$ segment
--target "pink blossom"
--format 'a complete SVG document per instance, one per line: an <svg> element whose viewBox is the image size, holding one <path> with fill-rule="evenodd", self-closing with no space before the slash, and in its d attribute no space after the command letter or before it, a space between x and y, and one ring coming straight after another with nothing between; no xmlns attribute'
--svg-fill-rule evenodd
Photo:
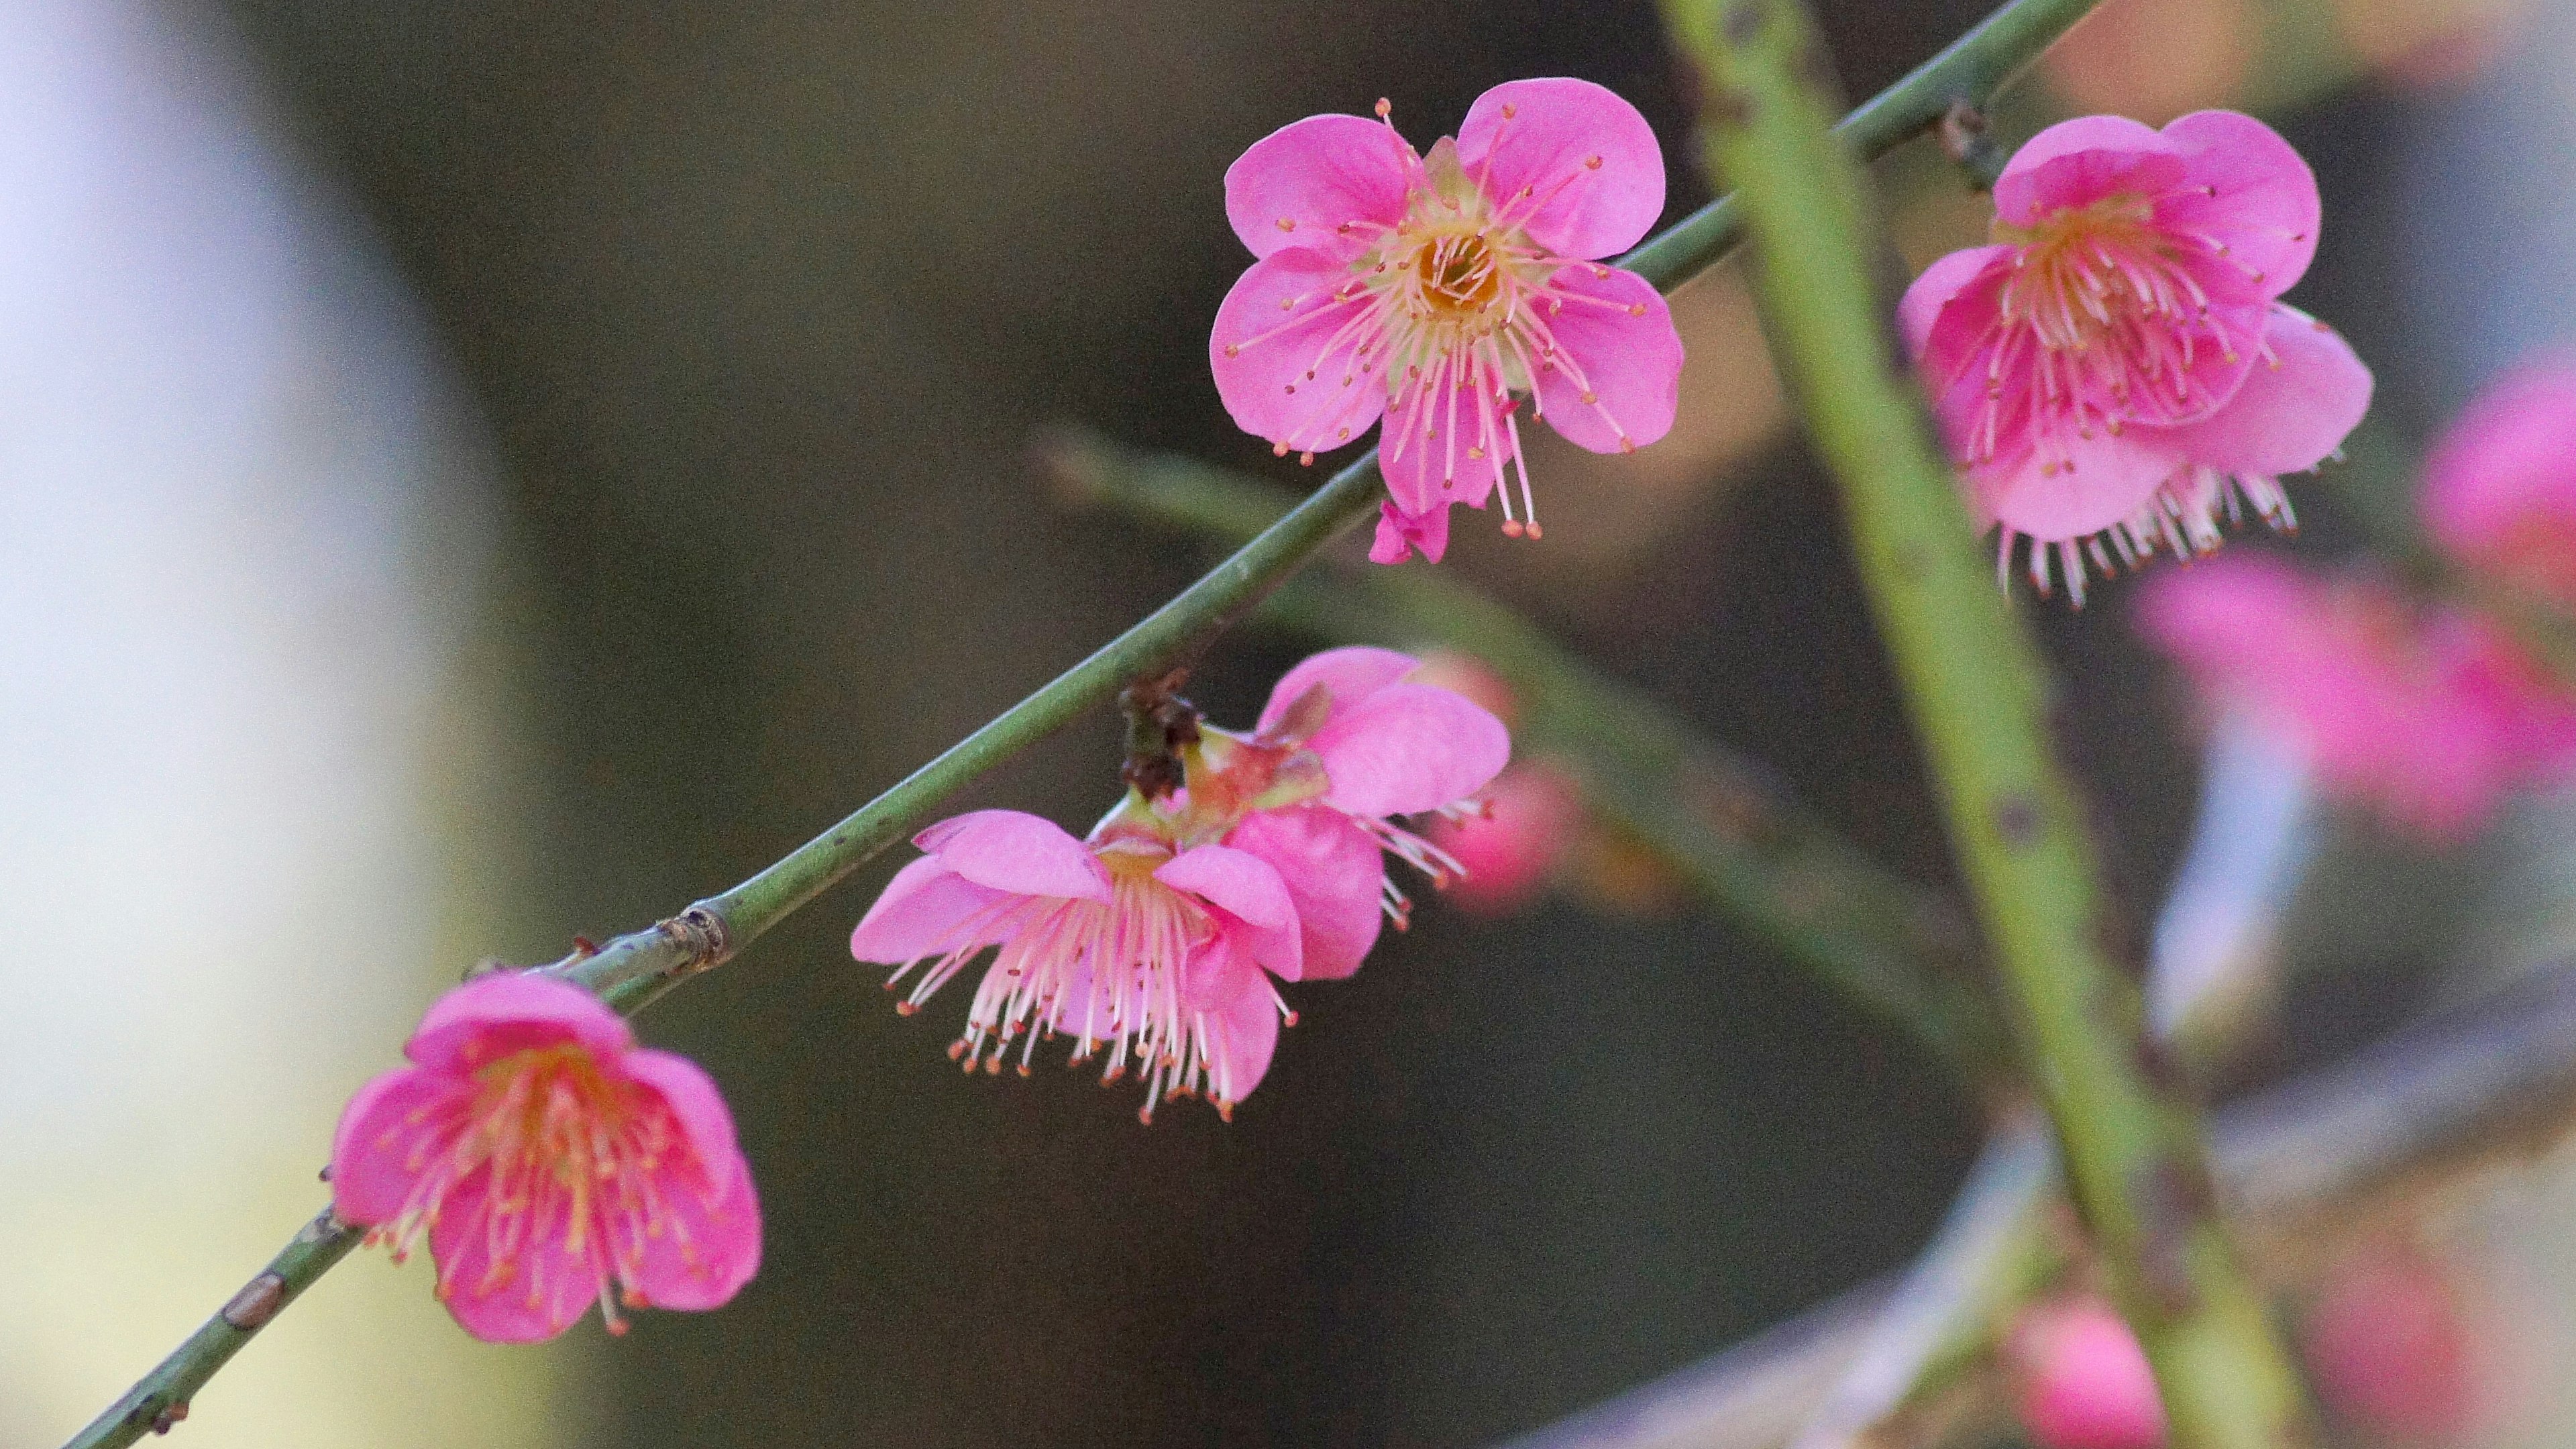
<svg viewBox="0 0 2576 1449"><path fill-rule="evenodd" d="M2001 563L2008 567L2018 534L2031 538L2030 576L2043 594L2051 588L2051 552L2079 604L2087 568L2137 563L2166 547L2178 557L2215 548L2240 496L2275 527L2294 522L2279 475L2312 468L2332 454L2367 409L2373 377L2335 332L2277 300L2305 271L2313 254L2321 206L2311 172L2295 151L2263 123L2229 111L2184 115L2159 131L2117 116L2091 116L2053 125L2022 146L1997 181L1994 244L1953 253L1930 266L1908 289L1899 314L1981 524L2001 527Z"/></svg>
<svg viewBox="0 0 2576 1449"><path fill-rule="evenodd" d="M1385 650L1354 648L1319 653L1284 675L1253 734L1236 734L1201 722L1178 751L1187 785L1158 801L1135 791L1082 841L1040 818L998 809L956 817L915 837L926 855L900 871L852 934L856 958L898 966L888 988L927 962L899 1009L909 1015L984 949L997 947L951 1056L994 1073L1015 1042L1025 1076L1038 1034L1073 1036L1076 1062L1107 1046L1106 1076L1115 1081L1133 1063L1149 1087L1143 1117L1168 1096L1204 1093L1227 1117L1266 1074L1282 1020L1295 1021L1271 982L1344 978L1356 971L1377 933L1381 905L1400 914L1403 899L1385 879L1382 848L1440 871L1455 865L1390 818L1447 807L1483 788L1509 756L1502 724L1452 692L1404 681L1416 661Z"/></svg>
<svg viewBox="0 0 2576 1449"><path fill-rule="evenodd" d="M2251 558L2216 562L2160 580L2141 600L2141 626L2218 708L2240 710L2302 751L2327 788L2374 803L2393 818L2441 838L2456 838L2487 818L2506 789L2576 763L2576 703L2557 690L2487 621L2446 607L2411 609L2387 591L2367 582L2325 583L2275 561Z"/></svg>
<svg viewBox="0 0 2576 1449"><path fill-rule="evenodd" d="M2441 1265L2419 1246L2381 1239L2352 1251L2334 1265L2302 1323L2302 1345L2319 1396L2344 1419L2400 1442L2453 1442L2475 1430L2489 1405L2480 1343L2462 1295Z"/></svg>
<svg viewBox="0 0 2576 1449"><path fill-rule="evenodd" d="M2523 370L2488 388L2455 420L2428 460L2420 507L2427 526L2439 545L2459 563L2565 605L2576 605L2576 359L2558 358Z"/></svg>
<svg viewBox="0 0 2576 1449"><path fill-rule="evenodd" d="M1452 886L1449 897L1463 909L1478 915L1505 915L1524 908L1536 898L1564 858L1583 822L1580 795L1560 772L1543 763L1519 764L1504 771L1479 797L1479 811L1435 822L1428 833L1432 843L1461 865L1460 877Z"/></svg>
<svg viewBox="0 0 2576 1449"><path fill-rule="evenodd" d="M1297 905L1309 978L1344 978L1357 970L1386 916L1403 926L1410 904L1388 876L1382 856L1390 852L1446 884L1464 868L1437 845L1396 823L1395 817L1468 809L1463 803L1494 780L1510 759L1509 732L1491 713L1450 689L1409 681L1420 661L1395 651L1357 646L1324 651L1297 665L1278 681L1249 739L1214 738L1230 755L1217 768L1247 806L1225 840L1275 866Z"/></svg>
<svg viewBox="0 0 2576 1449"><path fill-rule="evenodd" d="M1083 841L1035 815L985 810L945 820L914 837L925 856L900 870L852 933L854 958L898 966L887 987L924 966L899 1010L909 1015L986 947L999 947L975 994L965 1032L949 1051L966 1066L996 1073L1015 1042L1024 1076L1039 1035L1068 1034L1076 1063L1107 1047L1106 1080L1117 1081L1132 1063L1148 1088L1143 1120L1164 1097L1202 1092L1227 1116L1266 1074L1286 1008L1267 978L1298 980L1306 971L1296 910L1278 872L1257 856L1225 845L1179 843L1165 821L1133 797Z"/></svg>
<svg viewBox="0 0 2576 1449"><path fill-rule="evenodd" d="M2167 1441L2167 1421L2150 1365L2129 1327L2100 1299L2084 1298L2028 1307L2007 1338L2006 1352L2017 1382L2016 1408L2025 1429L2040 1449L2154 1449Z"/></svg>
<svg viewBox="0 0 2576 1449"><path fill-rule="evenodd" d="M625 1330L609 1289L618 1284L624 1306L706 1310L727 1303L756 1270L762 1252L760 1207L725 1104L707 1075L683 1057L638 1047L626 1023L589 993L564 981L526 973L499 973L457 987L432 1006L404 1049L414 1065L377 1076L358 1092L341 1115L331 1162L335 1212L404 1257L425 1231L438 1272L436 1293L467 1332L490 1342L527 1342L558 1335L596 1301L611 1332Z"/></svg>
<svg viewBox="0 0 2576 1449"><path fill-rule="evenodd" d="M1636 243L1662 210L1666 180L1659 148L1644 118L1622 98L1591 82L1559 78L1509 82L1483 93L1458 131L1420 155L1394 130L1382 99L1377 121L1341 114L1307 117L1255 143L1226 173L1227 212L1236 233L1258 259L1222 302L1211 337L1210 362L1226 409L1243 429L1310 460L1388 420L1379 460L1393 499L1371 556L1397 562L1417 548L1436 561L1445 545L1448 505L1482 506L1515 461L1521 466L1521 513L1504 491L1505 533L1539 535L1517 421L1521 394L1562 435L1592 452L1626 451L1663 437L1676 415L1682 348L1663 298L1642 277L1598 262Z"/></svg>

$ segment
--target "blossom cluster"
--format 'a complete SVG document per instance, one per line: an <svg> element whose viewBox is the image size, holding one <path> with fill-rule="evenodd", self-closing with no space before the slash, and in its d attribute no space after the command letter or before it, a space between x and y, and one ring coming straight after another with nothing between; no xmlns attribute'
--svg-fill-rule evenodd
<svg viewBox="0 0 2576 1449"><path fill-rule="evenodd" d="M1291 1011L1281 985L1350 977L1409 905L1389 857L1445 885L1481 873L1471 904L1503 909L1557 872L1582 810L1565 777L1512 757L1505 722L1410 655L1359 646L1316 654L1282 677L1250 730L1225 731L1188 712L1114 808L1083 836L1022 811L983 809L933 824L850 936L855 959L888 967L905 1016L983 961L951 1058L970 1072L1028 1074L1041 1039L1143 1086L1142 1119L1173 1098L1205 1098L1225 1118L1264 1081ZM1419 152L1378 114L1310 116L1257 141L1225 175L1226 217L1255 259L1216 312L1208 355L1224 406L1241 428L1306 461L1382 425L1379 563L1443 557L1452 506L1501 499L1507 535L1539 537L1520 411L1595 453L1657 441L1675 422L1684 349L1656 287L1606 261L1639 241L1665 204L1664 161L1644 118L1604 87L1563 78L1509 82L1478 97L1456 133ZM2242 506L2281 527L2293 518L2279 479L2333 455L2369 404L2372 376L2336 333L2281 300L2315 255L2320 199L2304 162L2259 121L2206 111L2159 129L2090 116L2042 131L2001 172L1991 243L1942 258L1908 289L1899 316L1980 528L1996 528L2007 568L2022 538L2040 591L2157 554L2206 554ZM726 1103L701 1068L640 1044L614 1010L552 974L498 972L434 1003L405 1048L410 1064L371 1080L346 1107L332 1149L335 1212L401 1257L426 1242L440 1298L469 1333L498 1342L550 1338L597 1306L613 1332L624 1308L715 1308L750 1280L761 1258L760 1203ZM2297 737L2323 773L2438 831L2473 823L2506 785L2576 760L2576 699L2481 615L2409 603L2372 581L2321 582L2277 563L2244 559L2167 581L2145 601L2149 630L2213 692ZM2433 464L2426 527L2461 569L2576 607L2576 369L2523 377L2477 407ZM2034 1313L2013 1341L2028 1419L2057 1449L2145 1449L2165 1434L2148 1369L2114 1316L2086 1304Z"/></svg>
<svg viewBox="0 0 2576 1449"><path fill-rule="evenodd" d="M1274 983L1347 978L1358 969L1386 918L1402 927L1409 905L1384 866L1390 854L1447 883L1463 866L1399 820L1424 813L1461 816L1509 760L1509 735L1494 715L1453 690L1409 680L1419 661L1394 651L1352 646L1315 655L1283 675L1250 733L1233 733L1199 722L1177 746L1187 783L1161 800L1136 788L1082 839L1032 814L993 809L951 818L915 837L924 855L901 870L852 933L855 958L895 966L889 990L913 978L899 1009L909 1014L987 949L993 950L951 1057L994 1074L1010 1055L1024 1076L1040 1037L1066 1036L1076 1063L1100 1055L1109 1082L1134 1071L1146 1089L1141 1118L1171 1096L1204 1096L1226 1117L1265 1077L1283 1024L1295 1020Z"/></svg>
<svg viewBox="0 0 2576 1449"><path fill-rule="evenodd" d="M2510 789L2563 776L2576 764L2576 692L2492 617L2455 599L2422 601L2374 574L2322 576L2273 559L2224 560L2161 581L2141 599L2141 627L2189 674L2215 709L2239 711L2296 748L2323 785L2438 838L2457 838L2485 820ZM2430 457L2417 511L2425 534L2458 577L2562 609L2576 609L2576 364L2553 361L2510 376L2471 404Z"/></svg>

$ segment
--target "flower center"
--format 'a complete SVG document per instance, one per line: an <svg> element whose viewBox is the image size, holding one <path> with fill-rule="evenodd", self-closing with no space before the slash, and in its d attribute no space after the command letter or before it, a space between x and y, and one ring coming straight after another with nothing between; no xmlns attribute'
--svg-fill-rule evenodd
<svg viewBox="0 0 2576 1449"><path fill-rule="evenodd" d="M1456 322L1480 320L1502 293L1504 282L1502 263L1484 236L1478 232L1460 235L1437 236L1424 243L1415 253L1411 269L1421 278L1420 302L1431 314Z"/></svg>
<svg viewBox="0 0 2576 1449"><path fill-rule="evenodd" d="M645 1237L677 1230L654 1177L679 1140L670 1112L651 1110L642 1094L604 1072L590 1049L570 1043L514 1051L474 1071L474 1092L412 1149L413 1187L398 1217L372 1231L369 1238L389 1242L398 1261L445 1211L470 1213L463 1231L480 1235L485 1271L473 1281L459 1280L451 1262L441 1262L437 1294L523 1292L531 1308L546 1300L552 1278L568 1271L596 1283L610 1331L625 1329L606 1293L612 1280L626 1283L628 1306L644 1306L635 1284ZM627 1228L621 1245L608 1241L612 1221ZM478 1193L468 1181L489 1170Z"/></svg>
<svg viewBox="0 0 2576 1449"><path fill-rule="evenodd" d="M1210 909L1152 875L1173 853L1168 846L1143 836L1120 836L1091 847L1111 878L1111 900L1015 897L989 918L960 925L957 947L931 960L897 1011L910 1015L999 933L1005 938L976 990L965 1031L948 1051L967 1070L999 1074L1004 1057L1019 1046L1018 1074L1029 1076L1035 1044L1061 1033L1076 1037L1073 1065L1105 1050L1104 1082L1116 1082L1133 1067L1148 1088L1140 1118L1148 1122L1159 1101L1204 1092L1227 1117L1239 1094L1228 1077L1224 1018L1197 999L1191 974L1218 931ZM887 981L890 989L919 963L907 963Z"/></svg>
<svg viewBox="0 0 2576 1449"><path fill-rule="evenodd" d="M1972 442L1973 457L1990 462L2019 428L2007 415L2026 415L2044 475L2073 468L2073 440L2093 438L2097 429L2117 435L2128 422L2167 426L2203 417L2232 394L2243 353L2267 354L2262 320L2215 312L2202 273L2226 262L2209 244L2159 225L2151 198L2124 194L2057 211L2027 228L1997 222L1992 235L2019 250L1996 298L1996 315L1981 343L1987 396Z"/></svg>

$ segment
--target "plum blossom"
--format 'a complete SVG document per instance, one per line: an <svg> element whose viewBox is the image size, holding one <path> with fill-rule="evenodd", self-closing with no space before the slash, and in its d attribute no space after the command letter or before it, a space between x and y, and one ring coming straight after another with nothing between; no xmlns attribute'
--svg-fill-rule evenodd
<svg viewBox="0 0 2576 1449"><path fill-rule="evenodd" d="M1225 840L1273 864L1297 903L1310 978L1343 977L1355 972L1386 918L1403 927L1409 917L1410 901L1388 876L1383 857L1392 854L1447 886L1468 869L1437 844L1397 823L1397 817L1435 813L1453 818L1479 809L1469 800L1501 774L1511 755L1508 731L1493 714L1454 690L1412 681L1421 661L1392 650L1355 646L1325 651L1295 666L1276 684L1249 738L1209 731L1212 775L1245 806Z"/></svg>
<svg viewBox="0 0 2576 1449"><path fill-rule="evenodd" d="M1171 1096L1205 1095L1226 1118L1266 1075L1282 1024L1296 1020L1272 982L1347 978L1376 939L1382 912L1402 917L1404 899L1387 880L1381 851L1392 851L1444 878L1457 866L1392 818L1456 805L1486 785L1509 758L1508 734L1491 715L1448 690L1405 681L1417 661L1382 649L1341 649L1312 657L1283 676L1253 733L1238 734L1195 721L1177 752L1186 784L1160 800L1135 790L1081 841L1041 818L995 809L949 819L915 837L925 856L900 871L852 934L854 957L896 966L889 989L921 967L899 1009L909 1015L987 948L995 948L951 1057L996 1074L1014 1045L1025 1076L1039 1036L1068 1035L1077 1063L1106 1048L1109 1081L1135 1069L1148 1086L1142 1119Z"/></svg>
<svg viewBox="0 0 2576 1449"><path fill-rule="evenodd" d="M1682 347L1663 298L1641 276L1600 263L1641 239L1662 209L1666 184L1660 148L1641 114L1612 91L1578 79L1508 81L1475 101L1457 134L1418 154L1392 127L1388 101L1378 101L1376 121L1339 113L1292 122L1250 147L1226 173L1228 220L1257 259L1222 302L1211 334L1210 361L1224 405L1242 428L1304 458L1345 445L1385 418L1380 464L1391 493L1372 558L1398 563L1418 549L1435 562L1445 548L1449 505L1483 506L1513 464L1520 466L1520 511L1503 487L1504 532L1539 536L1517 417L1523 398L1565 438L1596 453L1626 451L1662 438L1676 415Z"/></svg>
<svg viewBox="0 0 2576 1449"><path fill-rule="evenodd" d="M2576 607L2576 358L2561 357L2525 368L2483 391L2455 420L2429 458L2419 508L2429 533L2454 562L2567 607Z"/></svg>
<svg viewBox="0 0 2576 1449"><path fill-rule="evenodd" d="M988 946L998 948L975 993L964 1033L949 1051L967 1069L996 1073L1015 1044L1024 1076L1039 1036L1067 1035L1077 1064L1106 1049L1104 1079L1115 1082L1133 1066L1147 1087L1143 1121L1166 1096L1205 1094L1226 1117L1268 1070L1286 1008L1269 979L1299 980L1305 971L1297 914L1278 872L1255 855L1217 843L1190 844L1133 794L1084 840L1039 817L1006 810L982 810L940 822L914 837L925 855L900 871L853 931L854 958L897 966L888 989L923 967L898 1011L909 1015Z"/></svg>
<svg viewBox="0 0 2576 1449"><path fill-rule="evenodd" d="M2415 607L2369 580L2324 582L2271 559L2222 560L2160 580L2141 599L2140 626L2190 677L2215 708L2239 711L2301 752L2327 789L2372 803L2394 820L2439 838L2458 838L2485 820L2509 788L2576 765L2576 706L2486 619L2442 605Z"/></svg>
<svg viewBox="0 0 2576 1449"><path fill-rule="evenodd" d="M1473 914L1495 916L1510 914L1530 904L1547 885L1580 834L1584 820L1580 794L1562 772L1543 761L1512 765L1479 795L1477 812L1434 822L1429 838L1464 869L1449 893L1458 906Z"/></svg>
<svg viewBox="0 0 2576 1449"><path fill-rule="evenodd" d="M2027 1433L2041 1449L2156 1449L2167 1441L2167 1421L2150 1365L2133 1333L2109 1305L2097 1298L2087 1297L2031 1306L2021 1314L2004 1345L2016 1382L2016 1410Z"/></svg>
<svg viewBox="0 0 2576 1449"><path fill-rule="evenodd" d="M2029 575L2043 595L2051 591L2052 561L2079 605L2089 562L2106 573L2168 549L2179 558L2215 549L2243 503L2277 528L2296 522L2280 475L2311 469L2333 454L2369 405L2373 377L2335 331L2277 300L2306 270L2315 248L2321 206L2312 173L2294 150L2263 123L2229 111L2199 111L2156 129L2114 115L2077 118L2045 129L2016 152L1996 183L1993 242L1937 260L1907 289L1899 316L1981 526L2000 528L1999 568L2009 569L2018 538L2029 538Z"/></svg>
<svg viewBox="0 0 2576 1449"><path fill-rule="evenodd" d="M638 1047L626 1023L591 994L565 981L526 973L499 973L461 985L433 1004L404 1049L414 1065L377 1076L357 1092L340 1117L330 1166L335 1212L404 1258L425 1233L437 1270L436 1294L466 1331L489 1342L525 1342L555 1337L597 1302L611 1333L625 1331L618 1306L705 1310L723 1305L754 1274L761 1256L761 1212L729 1112L707 1074L681 1056Z"/></svg>
<svg viewBox="0 0 2576 1449"><path fill-rule="evenodd" d="M2487 1328L2447 1266L2424 1247L2396 1236L2374 1238L2345 1253L2330 1269L2301 1323L2301 1347L2319 1396L2342 1420L2373 1432L2375 1438L2398 1443L2457 1443L2489 1426L2507 1375L2481 1330Z"/></svg>

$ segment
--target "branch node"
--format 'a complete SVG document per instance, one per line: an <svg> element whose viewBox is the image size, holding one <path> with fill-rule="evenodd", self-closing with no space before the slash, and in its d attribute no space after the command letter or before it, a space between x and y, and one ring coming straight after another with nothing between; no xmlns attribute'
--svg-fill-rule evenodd
<svg viewBox="0 0 2576 1449"><path fill-rule="evenodd" d="M2008 157L1989 132L1989 121L1984 112L1966 98L1955 99L1937 124L1937 134L1944 152L1962 168L1975 190L1991 192Z"/></svg>
<svg viewBox="0 0 2576 1449"><path fill-rule="evenodd" d="M190 1410L189 1401L181 1400L159 1410L150 1421L150 1431L156 1436L167 1435L174 1426L188 1417Z"/></svg>
<svg viewBox="0 0 2576 1449"><path fill-rule="evenodd" d="M1128 753L1120 778L1150 800L1161 800L1184 784L1184 770L1177 751L1198 741L1201 715L1191 703L1176 692L1188 680L1188 668L1177 668L1158 677L1139 679L1122 690L1117 701L1128 719Z"/></svg>
<svg viewBox="0 0 2576 1449"><path fill-rule="evenodd" d="M701 900L688 907L676 916L657 923L656 929L674 944L681 953L681 961L669 974L676 979L707 971L729 959L733 951L729 925L718 906L713 901Z"/></svg>
<svg viewBox="0 0 2576 1449"><path fill-rule="evenodd" d="M244 1332L256 1332L272 1318L283 1304L286 1291L284 1279L274 1271L264 1272L247 1283L221 1310L221 1317L229 1325Z"/></svg>

